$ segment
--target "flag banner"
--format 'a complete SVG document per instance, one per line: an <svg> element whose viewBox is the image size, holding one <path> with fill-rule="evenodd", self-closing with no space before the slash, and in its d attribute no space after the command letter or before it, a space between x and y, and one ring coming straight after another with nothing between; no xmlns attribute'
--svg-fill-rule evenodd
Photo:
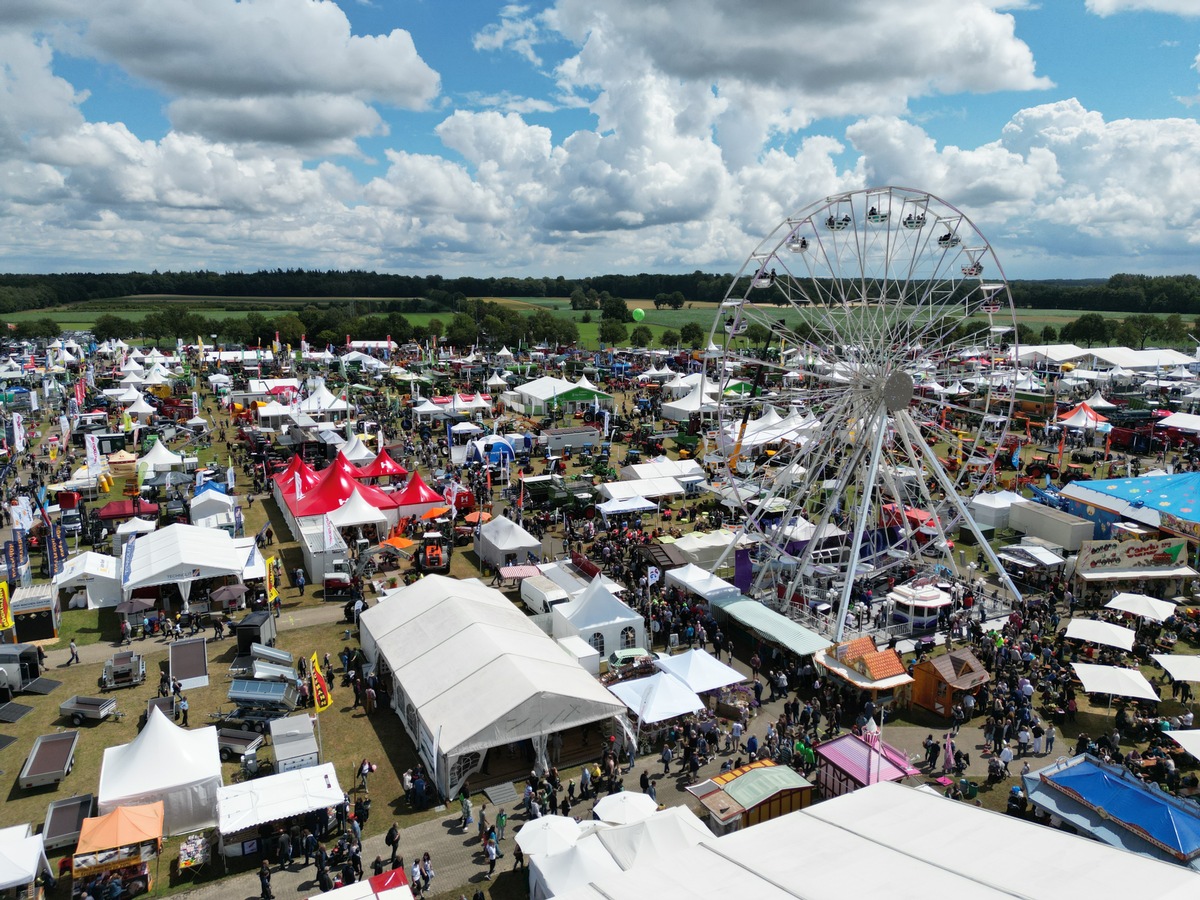
<svg viewBox="0 0 1200 900"><path fill-rule="evenodd" d="M327 514L323 516L323 525L324 547L327 550L334 549L338 544L338 536L337 531L329 515Z"/></svg>
<svg viewBox="0 0 1200 900"><path fill-rule="evenodd" d="M324 676L321 671L317 654L313 652L310 661L310 670L312 681L312 695L314 706L314 711L318 714L332 706L332 698Z"/></svg>
<svg viewBox="0 0 1200 900"><path fill-rule="evenodd" d="M12 414L13 443L16 453L20 453L24 451L26 446L24 429L25 425L23 415L19 413Z"/></svg>
<svg viewBox="0 0 1200 900"><path fill-rule="evenodd" d="M272 556L266 560L266 579L267 599L269 603L273 603L279 596L279 592L276 580L275 569L276 557Z"/></svg>
<svg viewBox="0 0 1200 900"><path fill-rule="evenodd" d="M15 623L12 613L7 582L0 582L0 631L11 629L14 627Z"/></svg>
<svg viewBox="0 0 1200 900"><path fill-rule="evenodd" d="M50 536L46 546L47 560L51 580L62 572L65 566L68 553L65 538L60 525L55 524L51 526Z"/></svg>
<svg viewBox="0 0 1200 900"><path fill-rule="evenodd" d="M86 434L84 439L86 458L86 463L89 469L93 468L100 468L104 465L104 460L100 452L99 441L98 435L92 434Z"/></svg>

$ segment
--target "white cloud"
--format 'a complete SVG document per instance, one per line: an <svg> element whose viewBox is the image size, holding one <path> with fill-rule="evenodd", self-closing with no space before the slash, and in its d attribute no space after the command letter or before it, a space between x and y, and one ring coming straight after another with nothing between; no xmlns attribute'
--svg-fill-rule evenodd
<svg viewBox="0 0 1200 900"><path fill-rule="evenodd" d="M473 45L476 50L492 51L511 50L535 66L542 66L542 60L534 48L544 39L536 17L527 17L528 7L520 5L507 5L500 10L500 22L489 24L473 37Z"/></svg>
<svg viewBox="0 0 1200 900"><path fill-rule="evenodd" d="M1200 11L1195 0L1087 0L1086 7L1090 12L1102 16L1109 16L1119 13L1144 11L1174 14L1182 16L1200 16Z"/></svg>
<svg viewBox="0 0 1200 900"><path fill-rule="evenodd" d="M52 50L45 41L16 33L0 33L0 109L0 158L20 155L25 141L30 135L55 134L76 128L84 121L78 107L87 97L86 92L77 92L70 83L52 73Z"/></svg>

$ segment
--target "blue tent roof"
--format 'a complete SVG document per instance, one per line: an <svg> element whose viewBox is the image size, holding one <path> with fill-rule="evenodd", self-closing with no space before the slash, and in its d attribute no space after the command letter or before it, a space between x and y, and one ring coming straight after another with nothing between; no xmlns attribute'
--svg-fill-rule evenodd
<svg viewBox="0 0 1200 900"><path fill-rule="evenodd" d="M223 494L227 493L226 486L223 482L219 482L214 480L210 480L203 483L195 489L194 496L198 496L207 491L215 491Z"/></svg>
<svg viewBox="0 0 1200 900"><path fill-rule="evenodd" d="M1093 810L1103 810L1105 818L1166 850L1179 861L1185 862L1200 856L1200 809L1195 810L1163 793L1136 780L1129 772L1108 767L1091 758L1085 758L1076 763L1058 770L1044 770L1041 774L1044 780Z"/></svg>
<svg viewBox="0 0 1200 900"><path fill-rule="evenodd" d="M1140 505L1157 511L1170 513L1184 520L1200 521L1200 473L1178 473L1180 474L1088 481L1081 486L1097 493L1123 500L1132 505Z"/></svg>

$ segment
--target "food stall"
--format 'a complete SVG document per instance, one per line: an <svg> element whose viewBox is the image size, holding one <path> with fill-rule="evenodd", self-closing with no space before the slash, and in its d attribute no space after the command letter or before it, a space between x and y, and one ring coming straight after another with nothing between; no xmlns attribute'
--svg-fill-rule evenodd
<svg viewBox="0 0 1200 900"><path fill-rule="evenodd" d="M264 851L263 842L272 837L278 824L287 824L292 818L303 819L309 812L328 810L344 802L345 794L339 783L333 763L297 769L219 788L216 802L219 838L218 850L224 857L255 856Z"/></svg>
<svg viewBox="0 0 1200 900"><path fill-rule="evenodd" d="M118 879L130 897L153 890L154 876L151 871L151 862L157 863L161 851L164 819L164 805L161 800L150 804L119 807L109 814L84 820L71 867L73 881L72 897L80 897L86 888L93 896L98 895L97 887Z"/></svg>

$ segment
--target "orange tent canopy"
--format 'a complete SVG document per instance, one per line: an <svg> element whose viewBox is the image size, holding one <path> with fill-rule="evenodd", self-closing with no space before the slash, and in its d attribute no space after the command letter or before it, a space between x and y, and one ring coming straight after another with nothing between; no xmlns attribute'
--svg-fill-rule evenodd
<svg viewBox="0 0 1200 900"><path fill-rule="evenodd" d="M162 800L144 805L121 807L106 815L84 819L82 823L76 851L76 855L138 844L153 841L161 843L164 826L164 805Z"/></svg>

